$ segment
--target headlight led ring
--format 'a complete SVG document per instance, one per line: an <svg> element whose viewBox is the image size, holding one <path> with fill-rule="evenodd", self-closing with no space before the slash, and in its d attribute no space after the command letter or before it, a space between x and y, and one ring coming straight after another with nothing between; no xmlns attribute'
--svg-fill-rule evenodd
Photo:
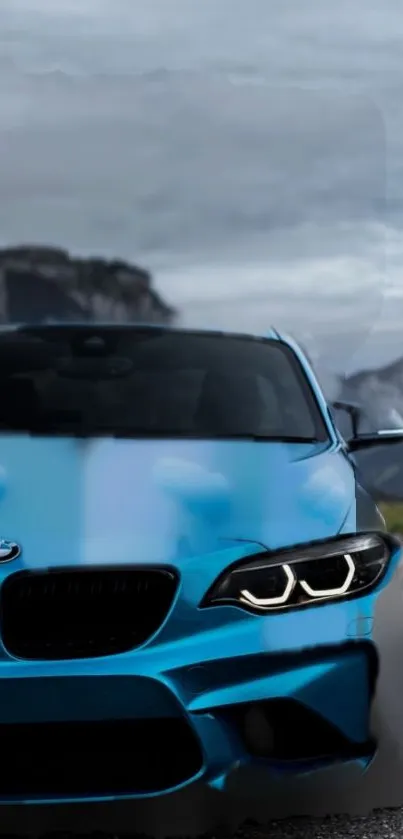
<svg viewBox="0 0 403 839"><path fill-rule="evenodd" d="M337 588L320 590L314 589L304 580L299 580L299 584L307 595L308 594L311 598L324 597L339 596L345 594L348 590L354 577L355 571L355 564L350 554L344 554L343 557L347 565L347 575L344 584Z"/></svg>
<svg viewBox="0 0 403 839"><path fill-rule="evenodd" d="M283 594L277 597L269 598L256 598L252 593L247 590L242 590L240 593L242 597L246 602L259 607L267 607L279 605L286 603L296 584L296 578L289 565L283 564L281 567L287 579L286 585Z"/></svg>

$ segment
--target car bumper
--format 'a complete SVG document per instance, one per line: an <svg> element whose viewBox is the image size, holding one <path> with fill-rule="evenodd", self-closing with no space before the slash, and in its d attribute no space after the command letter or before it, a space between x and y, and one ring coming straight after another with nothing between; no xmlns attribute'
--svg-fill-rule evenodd
<svg viewBox="0 0 403 839"><path fill-rule="evenodd" d="M216 788L222 787L232 770L251 763L263 763L269 773L298 774L336 763L357 762L364 770L375 755L376 745L370 736L370 710L377 679L379 653L373 635L374 612L379 595L397 576L401 552L396 548L380 586L365 597L258 617L233 606L197 607L211 582L205 578L217 573L207 560L193 573L183 572L180 590L165 623L150 641L132 652L89 659L30 661L11 658L0 641L0 744L7 759L0 762L0 803L44 803L144 798L174 791L199 779Z"/></svg>
<svg viewBox="0 0 403 839"><path fill-rule="evenodd" d="M371 638L371 599L356 601L262 619L245 615L237 622L218 627L220 608L208 610L217 627L182 639L156 643L134 653L93 660L62 662L0 662L0 741L8 756L0 771L0 802L40 803L146 797L176 790L200 778L218 789L235 766L262 761L271 772L300 773L339 761L358 761L364 768L376 752L369 728L370 708L377 676L378 656Z"/></svg>

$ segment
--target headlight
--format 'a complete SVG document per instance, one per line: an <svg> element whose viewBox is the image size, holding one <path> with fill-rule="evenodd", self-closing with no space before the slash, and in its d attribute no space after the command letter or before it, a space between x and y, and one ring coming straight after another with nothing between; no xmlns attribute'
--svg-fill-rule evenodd
<svg viewBox="0 0 403 839"><path fill-rule="evenodd" d="M215 583L201 603L202 607L223 604L235 604L254 612L273 611L359 595L374 587L380 580L386 570L391 553L391 546L386 538L377 534L359 534L347 537L343 537L324 543L315 543L276 553L265 552L226 571Z"/></svg>

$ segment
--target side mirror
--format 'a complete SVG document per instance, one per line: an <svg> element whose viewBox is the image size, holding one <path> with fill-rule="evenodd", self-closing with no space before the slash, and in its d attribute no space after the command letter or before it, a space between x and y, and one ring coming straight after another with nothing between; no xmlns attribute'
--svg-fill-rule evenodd
<svg viewBox="0 0 403 839"><path fill-rule="evenodd" d="M350 402L340 401L336 401L331 404L334 411L341 412L349 417L352 428L352 437L355 438L359 436L359 431L358 431L361 418L363 413L362 408L359 404Z"/></svg>
<svg viewBox="0 0 403 839"><path fill-rule="evenodd" d="M403 502L403 429L394 429L372 433L364 433L347 441L348 450L353 457L359 471L360 481L370 492L378 502Z"/></svg>
<svg viewBox="0 0 403 839"><path fill-rule="evenodd" d="M362 408L359 404L355 403L340 401L332 402L332 408L336 411L342 411L350 417L352 434L347 436L346 442L350 451L357 451L395 443L403 443L403 428L398 428L379 430L372 432L360 432L359 427L364 413Z"/></svg>
<svg viewBox="0 0 403 839"><path fill-rule="evenodd" d="M403 443L403 428L401 429L380 430L373 433L368 433L358 434L349 439L347 442L349 450L353 452L392 444Z"/></svg>
<svg viewBox="0 0 403 839"><path fill-rule="evenodd" d="M343 435L349 452L355 455L355 460L365 484L371 493L378 501L391 502L403 502L403 428L379 430L368 433L359 431L359 426L364 413L360 405L343 402L337 402L332 405L334 409L348 415L351 427L348 433Z"/></svg>

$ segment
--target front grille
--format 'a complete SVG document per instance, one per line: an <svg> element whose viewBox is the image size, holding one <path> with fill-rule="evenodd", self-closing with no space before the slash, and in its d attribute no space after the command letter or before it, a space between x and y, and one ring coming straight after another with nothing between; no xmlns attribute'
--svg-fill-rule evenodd
<svg viewBox="0 0 403 839"><path fill-rule="evenodd" d="M15 657L33 660L55 660L96 657L126 652L144 643L160 628L170 609L177 589L178 581L173 571L157 568L104 568L66 569L17 572L6 579L1 589L0 606L2 637L6 649Z"/></svg>
<svg viewBox="0 0 403 839"><path fill-rule="evenodd" d="M192 779L202 768L203 759L199 743L187 721L182 718L161 718L130 721L106 721L94 723L73 722L34 724L0 725L0 750L5 759L0 762L0 798L71 798L131 795L165 791Z"/></svg>

